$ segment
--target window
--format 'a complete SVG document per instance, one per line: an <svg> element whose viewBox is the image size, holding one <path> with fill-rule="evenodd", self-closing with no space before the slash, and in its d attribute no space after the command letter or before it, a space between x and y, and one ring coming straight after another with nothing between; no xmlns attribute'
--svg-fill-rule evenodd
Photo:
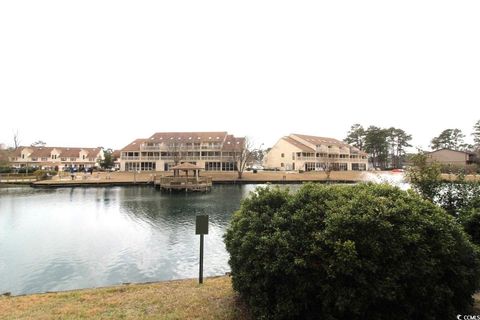
<svg viewBox="0 0 480 320"><path fill-rule="evenodd" d="M281 163L281 167L283 168L284 167L284 163Z"/></svg>
<svg viewBox="0 0 480 320"><path fill-rule="evenodd" d="M219 162L205 162L205 170L208 171L220 171L221 169L221 163Z"/></svg>
<svg viewBox="0 0 480 320"><path fill-rule="evenodd" d="M311 171L315 170L316 166L316 163L312 162L306 162L305 165L305 171Z"/></svg>
<svg viewBox="0 0 480 320"><path fill-rule="evenodd" d="M292 152L292 160L295 160L295 152Z"/></svg>
<svg viewBox="0 0 480 320"><path fill-rule="evenodd" d="M236 169L236 164L233 162L223 162L221 163L222 165L222 171L235 171Z"/></svg>
<svg viewBox="0 0 480 320"><path fill-rule="evenodd" d="M156 168L156 163L154 162L141 162L140 165L140 170L143 171L154 171Z"/></svg>
<svg viewBox="0 0 480 320"><path fill-rule="evenodd" d="M352 170L357 171L365 171L366 169L366 164L360 163L352 163Z"/></svg>
<svg viewBox="0 0 480 320"><path fill-rule="evenodd" d="M284 158L284 153L281 153L281 157Z"/></svg>

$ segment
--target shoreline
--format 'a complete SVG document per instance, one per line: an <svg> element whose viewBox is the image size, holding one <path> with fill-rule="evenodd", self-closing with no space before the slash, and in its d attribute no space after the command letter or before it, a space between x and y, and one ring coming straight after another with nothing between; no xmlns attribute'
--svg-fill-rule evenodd
<svg viewBox="0 0 480 320"><path fill-rule="evenodd" d="M268 183L275 184L299 184L307 182L356 183L364 181L369 181L368 176L375 173L363 171L341 171L331 172L330 177L323 172L305 172L301 173L295 172L265 171L260 171L256 173L250 172L244 172L242 178L239 180L236 172L202 172L202 175L212 177L212 184L216 185L227 184L264 184ZM77 174L73 180L68 173L63 173L59 176L55 176L49 180L45 180L28 183L31 187L51 188L74 187L95 187L118 186L153 185L154 178L168 175L170 172L142 172L138 173L128 172L99 172L92 174Z"/></svg>
<svg viewBox="0 0 480 320"><path fill-rule="evenodd" d="M13 296L0 296L0 319L49 319L53 318L98 319L156 319L161 318L180 319L250 319L248 312L233 290L229 276L214 276L205 278L203 284L198 284L198 279L185 279L143 283L136 283L84 289Z"/></svg>
<svg viewBox="0 0 480 320"><path fill-rule="evenodd" d="M308 182L346 184L350 184L373 181L380 182L399 181L403 180L404 173L393 172L389 171L332 171L329 178L324 172L286 172L274 171L244 172L242 179L238 179L237 172L221 172L209 171L208 173L202 172L202 176L208 176L212 177L212 185L219 185L234 184L232 185L257 184L300 184ZM81 187L106 187L148 185L153 185L155 177L167 176L170 172L142 172L138 173L128 172L97 172L92 175L80 173L76 175L74 180L72 180L69 173L62 172L60 176L54 176L52 179L33 182L29 181L22 182L16 181L8 182L2 181L0 187L5 187L17 185L28 185L34 188L58 188ZM455 181L456 177L450 174L442 174L440 179L444 182ZM466 181L480 181L480 175L466 175Z"/></svg>

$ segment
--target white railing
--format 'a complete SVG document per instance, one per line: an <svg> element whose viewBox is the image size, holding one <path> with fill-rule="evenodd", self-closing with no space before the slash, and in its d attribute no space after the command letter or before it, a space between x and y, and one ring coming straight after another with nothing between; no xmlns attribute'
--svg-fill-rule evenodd
<svg viewBox="0 0 480 320"><path fill-rule="evenodd" d="M142 146L139 148L143 151L160 151L160 146Z"/></svg>
<svg viewBox="0 0 480 320"><path fill-rule="evenodd" d="M179 151L183 151L187 150L191 151L212 150L221 150L223 146L167 146L164 145L160 146L140 146L140 150L143 151L168 151L172 152Z"/></svg>

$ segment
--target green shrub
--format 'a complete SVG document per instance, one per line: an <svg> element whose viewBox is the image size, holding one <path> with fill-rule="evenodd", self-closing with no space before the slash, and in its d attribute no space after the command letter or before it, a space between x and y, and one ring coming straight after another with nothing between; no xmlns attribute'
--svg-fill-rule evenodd
<svg viewBox="0 0 480 320"><path fill-rule="evenodd" d="M325 186L308 184L293 194L277 188L260 188L243 201L240 210L235 213L225 236L225 243L230 256L233 286L247 303L257 318L274 319L450 319L469 308L479 280L480 263L477 248L471 244L460 225L440 208L411 192L405 192L391 186L366 184L351 186Z"/></svg>
<svg viewBox="0 0 480 320"><path fill-rule="evenodd" d="M42 180L48 179L48 178L53 176L57 174L57 172L52 170L37 170L33 172L33 175L37 177L37 179Z"/></svg>
<svg viewBox="0 0 480 320"><path fill-rule="evenodd" d="M452 174L474 174L479 173L479 168L478 164L458 165L444 164L440 164L440 169L441 173Z"/></svg>
<svg viewBox="0 0 480 320"><path fill-rule="evenodd" d="M478 209L472 209L465 212L460 216L460 222L465 230L470 236L473 243L480 246L480 209L476 208Z"/></svg>
<svg viewBox="0 0 480 320"><path fill-rule="evenodd" d="M0 174L5 173L11 173L12 171L11 167L0 167Z"/></svg>
<svg viewBox="0 0 480 320"><path fill-rule="evenodd" d="M26 173L31 174L38 169L35 167L22 167L20 168L19 168L17 173L24 174Z"/></svg>
<svg viewBox="0 0 480 320"><path fill-rule="evenodd" d="M407 169L406 176L411 184L413 189L425 198L433 201L434 197L438 194L441 183L441 172L440 165L435 162L428 162L426 154L420 153L411 157L412 165Z"/></svg>

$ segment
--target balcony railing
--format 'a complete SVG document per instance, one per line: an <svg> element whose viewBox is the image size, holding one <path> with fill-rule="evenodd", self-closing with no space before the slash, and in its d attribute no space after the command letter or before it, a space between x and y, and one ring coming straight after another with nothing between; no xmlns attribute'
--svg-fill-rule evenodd
<svg viewBox="0 0 480 320"><path fill-rule="evenodd" d="M143 151L172 151L170 152L179 151L183 151L188 150L192 151L209 150L221 150L223 146L170 146L163 145L161 146L140 146L140 150Z"/></svg>
<svg viewBox="0 0 480 320"><path fill-rule="evenodd" d="M142 146L139 148L143 151L158 151L160 150L160 146Z"/></svg>
<svg viewBox="0 0 480 320"><path fill-rule="evenodd" d="M167 160L194 161L209 160L224 161L231 162L235 161L235 158L231 156L184 156L180 157L172 156L121 156L120 160L135 160L146 161ZM298 160L315 160L315 158L307 158L297 157Z"/></svg>

